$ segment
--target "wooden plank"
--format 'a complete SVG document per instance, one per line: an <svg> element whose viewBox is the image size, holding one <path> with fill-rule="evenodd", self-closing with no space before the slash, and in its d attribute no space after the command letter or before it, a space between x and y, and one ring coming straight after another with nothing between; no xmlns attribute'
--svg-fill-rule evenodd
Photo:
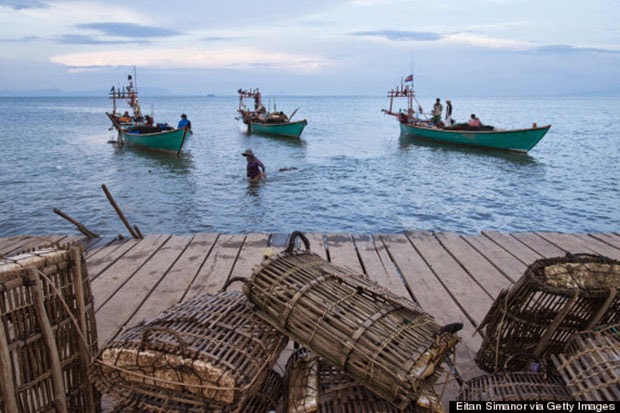
<svg viewBox="0 0 620 413"><path fill-rule="evenodd" d="M507 278L482 255L461 238L458 234L445 232L435 234L437 239L450 254L465 270L476 283L493 299L504 289L511 285L510 280Z"/></svg>
<svg viewBox="0 0 620 413"><path fill-rule="evenodd" d="M13 236L15 237L4 238L0 239L0 256L8 255L8 253L15 250L19 248L19 246L27 242L30 237L28 236Z"/></svg>
<svg viewBox="0 0 620 413"><path fill-rule="evenodd" d="M598 239L587 234L570 234L572 235L564 234L575 238L581 244L588 247L595 254L602 255L606 257L612 258L617 260L620 259L620 248L616 248Z"/></svg>
<svg viewBox="0 0 620 413"><path fill-rule="evenodd" d="M481 336L475 332L475 328L471 321L463 312L453 298L439 281L436 276L416 250L412 246L408 238L403 234L380 235L381 241L389 252L400 272L413 292L415 300L421 308L436 319L438 323L443 325L456 322L463 322L463 330L457 334L463 339L456 347L455 352L456 356L455 367L464 380L468 380L483 373L476 367L474 361L475 355L482 342ZM456 399L457 388L451 383L444 396L444 401Z"/></svg>
<svg viewBox="0 0 620 413"><path fill-rule="evenodd" d="M352 235L357 251L369 278L397 295L404 297L411 300L412 296L400 276L386 251L384 246L379 237L376 242L372 236L368 235Z"/></svg>
<svg viewBox="0 0 620 413"><path fill-rule="evenodd" d="M512 283L514 283L522 277L527 267L522 261L518 259L492 240L482 235L465 236L463 239L490 262Z"/></svg>
<svg viewBox="0 0 620 413"><path fill-rule="evenodd" d="M105 304L98 309L96 313L97 325L102 329L98 336L100 346L115 337L138 310L142 304L156 287L181 255L191 240L191 236L164 236L159 238L167 240L164 245L153 244L155 253L148 256L148 260L123 284ZM115 274L110 272L108 276L104 275L98 279L112 278ZM117 285L116 280L110 284ZM148 236L143 241L147 240Z"/></svg>
<svg viewBox="0 0 620 413"><path fill-rule="evenodd" d="M433 271L438 279L464 312L470 319L475 326L478 326L488 311L492 304L493 300L463 269L442 246L432 233L424 232L418 232L412 233L406 232L407 237L409 238L412 244L422 256L427 264Z"/></svg>
<svg viewBox="0 0 620 413"><path fill-rule="evenodd" d="M93 280L99 276L110 267L116 263L123 255L139 244L140 240L128 239L127 240L117 241L109 245L94 257L87 256L86 260L89 276Z"/></svg>
<svg viewBox="0 0 620 413"><path fill-rule="evenodd" d="M382 241L394 259L395 264L399 269L413 293L414 300L426 311L443 324L458 322L464 323L464 327L469 333L466 337L471 337L475 330L473 323L467 317L454 299L448 292L445 286L441 284L431 269L413 246L404 234L380 235ZM479 335L476 340L478 347L481 342Z"/></svg>
<svg viewBox="0 0 620 413"><path fill-rule="evenodd" d="M314 253L318 255L323 259L328 260L327 251L327 246L324 241L323 234L321 233L307 233L305 234L310 242L311 250Z"/></svg>
<svg viewBox="0 0 620 413"><path fill-rule="evenodd" d="M616 248L620 249L620 236L610 233L597 233L595 234L589 234L590 236L595 238L615 248Z"/></svg>
<svg viewBox="0 0 620 413"><path fill-rule="evenodd" d="M184 300L189 299L199 294L216 292L221 289L231 273L236 261L245 238L245 235L239 235L221 234L217 240L212 252L207 259L193 282L186 295Z"/></svg>
<svg viewBox="0 0 620 413"><path fill-rule="evenodd" d="M554 232L536 232L534 233L565 252L557 256L563 256L567 253L580 253L595 254L596 252L583 243L580 239L571 235Z"/></svg>
<svg viewBox="0 0 620 413"><path fill-rule="evenodd" d="M542 256L548 258L553 257L564 256L566 252L546 240L535 233L516 233L511 235L515 236L514 237Z"/></svg>
<svg viewBox="0 0 620 413"><path fill-rule="evenodd" d="M275 253L278 253L287 248L289 237L290 234L276 233L272 233L269 238L269 247L272 248Z"/></svg>
<svg viewBox="0 0 620 413"><path fill-rule="evenodd" d="M115 262L91 282L92 291L97 305L96 309L97 311L104 306L107 301L145 264L170 237L170 235L148 235L143 239L138 241L137 245L124 255L122 259Z"/></svg>
<svg viewBox="0 0 620 413"><path fill-rule="evenodd" d="M523 262L526 266L539 259L543 257L534 250L530 248L518 239L513 236L515 234L510 234L491 231L484 231L480 234L490 239L503 248L509 253L522 262Z"/></svg>
<svg viewBox="0 0 620 413"><path fill-rule="evenodd" d="M326 238L329 256L332 263L338 266L347 268L356 273L363 274L365 273L361 263L360 262L350 234L335 233L337 234L327 234Z"/></svg>
<svg viewBox="0 0 620 413"><path fill-rule="evenodd" d="M212 248L218 237L218 233L199 233L192 238L190 243L147 299L128 323L130 325L153 318L162 311L182 301L189 287L212 250Z"/></svg>
<svg viewBox="0 0 620 413"><path fill-rule="evenodd" d="M29 251L41 246L45 245L49 245L54 242L61 240L65 236L51 235L43 235L41 236L30 236L26 237L23 241L17 244L11 249L5 252L3 255L7 256L19 254L19 253Z"/></svg>
<svg viewBox="0 0 620 413"><path fill-rule="evenodd" d="M85 251L85 256L87 261L91 259L102 251L107 247L111 246L115 242L119 240L115 237L103 237L97 239L92 243L87 245Z"/></svg>
<svg viewBox="0 0 620 413"><path fill-rule="evenodd" d="M261 264L265 250L268 246L269 240L269 236L266 234L259 234L253 233L247 235L244 242L239 255L230 274L230 278L235 277L239 277L248 278L252 275L254 268ZM240 291L242 288L242 284L238 282L231 284L228 290L235 290Z"/></svg>

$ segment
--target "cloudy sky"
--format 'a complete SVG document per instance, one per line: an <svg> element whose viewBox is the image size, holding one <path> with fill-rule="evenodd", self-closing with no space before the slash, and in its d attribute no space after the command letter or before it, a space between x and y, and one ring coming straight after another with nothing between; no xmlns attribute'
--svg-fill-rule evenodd
<svg viewBox="0 0 620 413"><path fill-rule="evenodd" d="M616 0L306 0L285 1L211 0L170 1L158 0L93 1L83 0L0 0L0 94L33 94L54 90L69 94L96 93L122 81L136 65L142 94L233 95L239 87L260 87L265 93L299 95L381 95L413 70L418 94L462 96L536 96L620 94L620 1Z"/></svg>

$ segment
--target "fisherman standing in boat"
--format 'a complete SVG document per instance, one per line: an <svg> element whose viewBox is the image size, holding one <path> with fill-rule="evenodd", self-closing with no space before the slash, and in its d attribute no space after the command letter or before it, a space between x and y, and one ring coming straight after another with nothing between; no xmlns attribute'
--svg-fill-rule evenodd
<svg viewBox="0 0 620 413"><path fill-rule="evenodd" d="M433 107L432 118L432 120L435 125L439 125L441 121L441 119L443 108L442 104L440 102L440 98L437 98L435 103Z"/></svg>
<svg viewBox="0 0 620 413"><path fill-rule="evenodd" d="M446 126L451 126L454 124L454 120L452 118L452 107L451 100L447 99L446 102L446 109L445 118L444 122Z"/></svg>
<svg viewBox="0 0 620 413"><path fill-rule="evenodd" d="M247 176L251 182L255 182L261 179L266 178L266 168L264 164L256 157L251 149L247 149L242 155L242 156L246 157L247 163Z"/></svg>

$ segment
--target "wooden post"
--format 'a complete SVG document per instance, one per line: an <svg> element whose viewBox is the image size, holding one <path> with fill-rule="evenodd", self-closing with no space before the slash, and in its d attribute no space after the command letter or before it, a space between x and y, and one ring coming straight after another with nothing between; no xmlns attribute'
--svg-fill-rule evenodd
<svg viewBox="0 0 620 413"><path fill-rule="evenodd" d="M86 391L87 413L96 413L95 394L94 396L93 385L88 375L88 370L91 360L91 355L89 345L91 344L83 341L82 337L88 338L88 330L87 326L85 296L83 285L84 281L82 274L82 264L80 248L74 246L70 248L71 257L73 261L73 281L75 290L79 324L82 333L78 340L80 344L80 355L82 362L84 376L82 378Z"/></svg>
<svg viewBox="0 0 620 413"><path fill-rule="evenodd" d="M55 405L57 413L67 413L67 407L62 374L62 368L58 349L54 335L45 307L43 290L41 284L42 282L36 268L29 268L29 278L33 283L32 289L37 318L40 325L43 338L48 348L48 353L50 357L50 363Z"/></svg>
<svg viewBox="0 0 620 413"><path fill-rule="evenodd" d="M115 201L105 184L102 184L102 188L108 199L117 213L120 218L134 239L141 239L129 223L120 208Z"/></svg>
<svg viewBox="0 0 620 413"><path fill-rule="evenodd" d="M4 323L0 320L0 394L2 397L4 405L4 410L7 412L17 412L19 411L15 393L10 356L7 337L4 328Z"/></svg>
<svg viewBox="0 0 620 413"><path fill-rule="evenodd" d="M100 238L99 234L93 232L87 228L81 223L63 212L60 210L55 208L54 207L53 212L75 225L80 232L81 232L89 238Z"/></svg>

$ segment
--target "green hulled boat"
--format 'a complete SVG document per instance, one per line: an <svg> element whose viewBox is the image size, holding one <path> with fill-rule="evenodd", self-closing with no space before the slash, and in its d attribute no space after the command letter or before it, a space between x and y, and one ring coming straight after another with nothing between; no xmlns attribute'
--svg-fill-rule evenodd
<svg viewBox="0 0 620 413"><path fill-rule="evenodd" d="M249 122L248 127L248 133L252 133L264 135L299 138L304 129L307 124L307 120L304 119L299 121L278 123L269 123Z"/></svg>
<svg viewBox="0 0 620 413"><path fill-rule="evenodd" d="M147 132L146 133L142 127L142 131L138 130L133 131L129 129L121 132L123 142L128 145L134 146L145 149L164 152L169 152L179 154L183 148L187 146L190 137L192 133L188 128L185 128Z"/></svg>
<svg viewBox="0 0 620 413"><path fill-rule="evenodd" d="M505 130L496 128L492 126L470 126L466 123L456 124L452 126L445 126L453 123L451 114L447 114L446 123L440 121L436 124L429 120L423 120L422 109L417 101L412 86L402 84L400 88L393 89L387 93L390 100L389 110L383 109L385 113L396 117L400 124L401 136L410 137L444 144L461 145L483 148L523 152L527 152L536 146L549 130L551 125L538 127L535 122L531 128ZM407 109L393 110L393 98L406 98L408 103ZM418 110L414 110L413 101L417 103Z"/></svg>
<svg viewBox="0 0 620 413"><path fill-rule="evenodd" d="M160 124L154 125L150 116L143 116L139 104L137 87L134 87L133 77L128 75L128 85L121 88L112 87L110 91L110 98L113 102L113 113L106 113L118 133L117 144L124 144L150 150L179 154L183 148L187 146L189 138L192 134L191 123L185 127L175 129L166 124ZM132 109L134 115L130 116L127 111L121 116L117 111L117 100L125 100Z"/></svg>
<svg viewBox="0 0 620 413"><path fill-rule="evenodd" d="M281 112L268 112L262 104L261 95L260 91L256 89L243 90L239 88L239 106L238 111L244 124L247 125L247 133L253 133L263 135L292 138L299 138L307 124L307 120L305 119L298 121L291 121L297 110L297 109L289 116ZM252 98L254 101L254 110L248 110L244 102L244 98Z"/></svg>
<svg viewBox="0 0 620 413"><path fill-rule="evenodd" d="M400 130L402 135L408 136L435 142L486 148L523 152L527 152L533 148L545 135L551 126L549 125L524 129L505 130L491 129L470 130L443 128L422 124L414 124L407 122L400 122Z"/></svg>

